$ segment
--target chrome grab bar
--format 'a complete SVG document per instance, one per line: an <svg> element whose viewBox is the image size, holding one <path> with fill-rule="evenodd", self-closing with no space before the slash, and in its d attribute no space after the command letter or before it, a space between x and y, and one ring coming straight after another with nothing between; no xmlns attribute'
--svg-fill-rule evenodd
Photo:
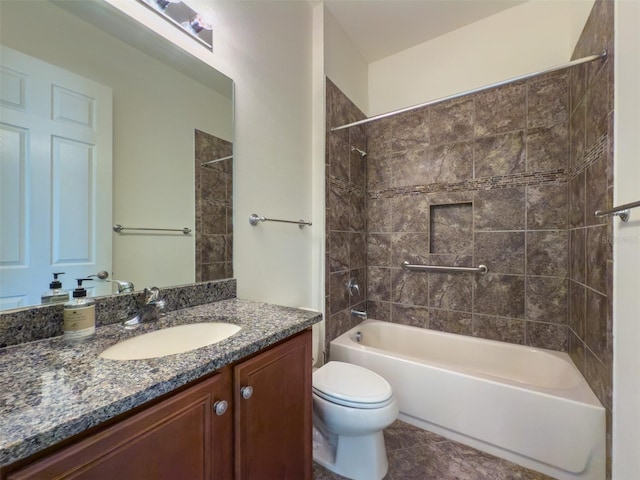
<svg viewBox="0 0 640 480"><path fill-rule="evenodd" d="M272 219L252 213L249 218L249 222L252 226L256 226L260 222L270 221L275 222L288 223L297 224L301 230L306 226L311 226L313 222L307 222L303 220L293 221L288 220Z"/></svg>
<svg viewBox="0 0 640 480"><path fill-rule="evenodd" d="M181 232L186 235L191 233L191 229L187 227L180 229L156 228L131 227L124 227L118 223L113 226L113 231L120 234L124 230L131 230L152 231L156 231L177 232Z"/></svg>
<svg viewBox="0 0 640 480"><path fill-rule="evenodd" d="M449 272L460 273L464 272L473 273L484 274L488 273L488 267L482 264L477 267L467 267L445 266L424 265L410 264L405 260L401 265L403 269L406 269L412 271L441 272Z"/></svg>
<svg viewBox="0 0 640 480"><path fill-rule="evenodd" d="M608 216L618 216L623 222L627 222L630 217L630 209L633 208L640 207L640 201L634 202L618 206L608 210L598 210L593 214L597 217Z"/></svg>

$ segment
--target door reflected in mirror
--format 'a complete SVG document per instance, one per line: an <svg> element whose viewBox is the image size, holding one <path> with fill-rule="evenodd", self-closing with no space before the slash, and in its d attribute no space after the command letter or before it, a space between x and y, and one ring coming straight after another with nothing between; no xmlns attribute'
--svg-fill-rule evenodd
<svg viewBox="0 0 640 480"><path fill-rule="evenodd" d="M29 144L35 133L21 126L16 138L14 122L5 111L17 112L6 101L6 76L22 71L3 66L2 113L0 119L3 135L24 142L24 153L14 156L10 166L19 181L2 183L2 232L0 254L0 279L8 278L9 273L25 272L34 258L33 240L44 240L44 266L39 274L25 274L21 281L31 287L30 295L7 289L14 282L0 283L0 309L40 304L40 295L47 290L54 272L74 272L63 276L63 289L72 290L77 276L88 276L107 269L111 280L130 281L139 289L148 286L164 287L232 276L232 158L203 166L206 161L233 155L233 81L102 1L64 2L4 0L0 3L0 43L4 46L105 87L112 91L112 181L94 183L89 171L101 165L102 155L97 153L91 140L83 140L84 154L55 156ZM56 186L60 192L88 191L95 187L91 203L78 194L58 203L56 208L68 216L82 215L83 251L73 251L62 233L77 240L77 234L53 215L55 208L46 206L44 219L33 218L33 210L43 196L55 202L51 180L44 190L32 178L40 167L55 172L52 166L67 165L67 172L76 170L75 158L84 159L86 184L80 185L77 177L72 187L63 181ZM191 229L192 233L141 231L112 232L114 223L127 227ZM112 212L107 224L90 216L97 206L107 204ZM111 266L95 254L106 247L111 255ZM55 131L45 143L54 144L56 138L67 139L66 134ZM28 94L34 79L27 76L22 84ZM72 104L78 106L78 95L70 97ZM102 124L91 127L100 136ZM83 206L77 214L73 204ZM116 292L109 282L107 291Z"/></svg>

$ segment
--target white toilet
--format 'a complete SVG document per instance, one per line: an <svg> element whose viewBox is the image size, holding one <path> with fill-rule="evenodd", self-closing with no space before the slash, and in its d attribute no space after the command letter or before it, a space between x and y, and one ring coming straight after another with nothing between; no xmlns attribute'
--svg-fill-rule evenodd
<svg viewBox="0 0 640 480"><path fill-rule="evenodd" d="M391 424L398 417L399 409L390 385L384 378L373 372L357 365L342 362L332 361L313 372L313 457L316 462L335 473L356 480L381 480L387 472L388 464L382 430Z"/></svg>

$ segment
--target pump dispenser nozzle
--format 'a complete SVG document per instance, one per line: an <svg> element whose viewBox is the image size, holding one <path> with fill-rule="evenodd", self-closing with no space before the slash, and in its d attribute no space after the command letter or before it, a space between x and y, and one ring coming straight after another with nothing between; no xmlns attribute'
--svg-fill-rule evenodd
<svg viewBox="0 0 640 480"><path fill-rule="evenodd" d="M86 289L82 287L82 282L85 281L90 281L93 279L89 278L77 278L77 285L78 285L76 289L74 289L73 294L72 294L74 298L82 297L86 297L87 293Z"/></svg>

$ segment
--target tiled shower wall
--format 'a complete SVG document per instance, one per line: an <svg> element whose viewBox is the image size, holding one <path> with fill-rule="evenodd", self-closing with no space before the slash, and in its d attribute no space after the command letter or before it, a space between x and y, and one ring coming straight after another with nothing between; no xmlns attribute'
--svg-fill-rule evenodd
<svg viewBox="0 0 640 480"><path fill-rule="evenodd" d="M365 310L367 281L366 276L366 157L362 157L357 151L352 151L352 146L366 152L365 127L355 127L331 133L330 128L366 118L363 113L327 78L326 83L326 187L326 270L325 287L326 336L327 343L361 321L350 315L350 308ZM353 277L359 286L359 293L349 294L346 286Z"/></svg>
<svg viewBox="0 0 640 480"><path fill-rule="evenodd" d="M195 129L195 171L196 251L195 274L196 282L214 280L233 277L232 250L233 240L232 211L232 159L225 160L206 165L201 165L209 161L223 158L232 155L233 147L232 143L201 131Z"/></svg>
<svg viewBox="0 0 640 480"><path fill-rule="evenodd" d="M607 60L594 62L572 70L570 78L571 89L569 194L570 202L569 230L570 238L569 325L569 353L607 411L607 441L608 475L610 479L613 339L612 334L612 228L614 220L610 218L596 218L593 214L595 210L611 208L613 196L613 166L614 34L614 2L610 0L597 0L575 49L573 57L577 58L607 50Z"/></svg>
<svg viewBox="0 0 640 480"><path fill-rule="evenodd" d="M445 331L559 350L568 351L607 411L607 455L610 460L612 369L612 220L594 218L593 211L613 206L613 0L597 0L574 52L573 59L608 50L607 61L597 61L373 122L362 133L362 126L327 134L327 342L360 321L349 316L349 306L365 300L369 317ZM336 126L359 120L363 114L327 79L327 126ZM436 265L474 266L487 264L488 275L409 272L401 268L402 261ZM343 286L354 273L366 279L366 296L350 300ZM350 150L351 146L366 145L365 176ZM363 211L366 219L366 262L359 257ZM366 178L366 210L359 198Z"/></svg>
<svg viewBox="0 0 640 480"><path fill-rule="evenodd" d="M568 158L568 71L560 71L374 122L368 125L368 170L367 243L368 313L375 318L461 334L560 350L568 348L567 302L568 282L568 195L566 177ZM488 265L489 274L408 272L400 267L403 261L417 264L463 266Z"/></svg>

